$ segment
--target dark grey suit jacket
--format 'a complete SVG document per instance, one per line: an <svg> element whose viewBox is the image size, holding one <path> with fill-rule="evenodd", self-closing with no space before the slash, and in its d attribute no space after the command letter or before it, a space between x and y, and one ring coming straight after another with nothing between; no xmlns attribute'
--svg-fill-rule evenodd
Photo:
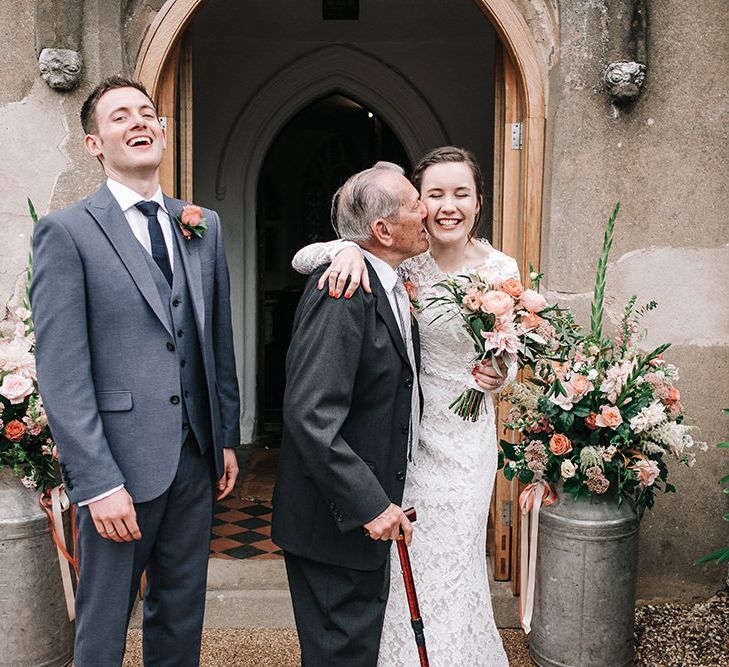
<svg viewBox="0 0 729 667"><path fill-rule="evenodd" d="M284 400L284 432L274 500L272 540L290 553L320 562L363 570L377 569L388 556L390 542L375 541L363 535L361 527L381 513L391 502L399 504L403 498L412 384L416 369L411 368L392 308L374 270L369 266L373 294L358 290L350 300L329 298L327 291L315 288L324 267L320 267L309 279L296 314L287 361L287 382ZM414 325L414 344L419 356L419 339Z"/></svg>
<svg viewBox="0 0 729 667"><path fill-rule="evenodd" d="M151 500L164 492L175 476L182 438L180 375L176 355L168 348L176 341L140 243L134 236L121 209L105 185L93 197L40 219L34 234L34 273L30 297L37 340L36 351L39 386L57 447L67 491L72 502L88 499L123 483L136 503ZM205 210L209 228L202 238L184 239L175 221L185 202L165 198L179 250L186 276L194 310L208 390L215 461L218 475L223 473L222 448L239 445L239 399L233 348L229 295L229 280L219 219L215 211Z"/></svg>

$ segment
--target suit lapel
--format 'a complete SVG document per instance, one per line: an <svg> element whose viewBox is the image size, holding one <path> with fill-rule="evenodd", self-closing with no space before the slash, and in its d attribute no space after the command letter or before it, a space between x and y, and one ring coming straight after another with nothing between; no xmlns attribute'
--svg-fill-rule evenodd
<svg viewBox="0 0 729 667"><path fill-rule="evenodd" d="M145 251L132 232L124 214L105 184L87 203L87 209L102 229L127 269L142 295L171 336L172 332L159 292L154 282L143 254Z"/></svg>
<svg viewBox="0 0 729 667"><path fill-rule="evenodd" d="M368 268L373 295L377 314L384 322L389 332L391 338L398 352L408 366L410 365L402 335L399 328L396 318L389 301L387 294L371 264L365 259Z"/></svg>
<svg viewBox="0 0 729 667"><path fill-rule="evenodd" d="M183 202L165 196L164 200L171 222L174 236L186 276L189 293L193 304L196 322L201 343L204 338L204 325L205 317L200 260L198 250L199 238L185 239L175 219L182 212Z"/></svg>

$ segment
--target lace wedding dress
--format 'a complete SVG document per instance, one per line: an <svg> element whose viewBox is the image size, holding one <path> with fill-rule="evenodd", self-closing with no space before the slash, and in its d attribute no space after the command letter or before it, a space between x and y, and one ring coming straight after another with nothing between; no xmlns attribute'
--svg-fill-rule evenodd
<svg viewBox="0 0 729 667"><path fill-rule="evenodd" d="M492 398L486 396L482 417L476 422L464 421L447 407L467 386L475 387L470 371L474 365L473 345L457 319L445 315L433 321L447 305L438 305L417 311L421 345L420 381L424 399L419 445L413 462L408 464L402 507L416 507L417 515L410 555L430 662L435 667L508 667L508 662L494 621L487 576L485 548L488 510L497 468L497 439ZM391 553L391 582L377 667L418 667L420 663L412 630L397 549L393 546ZM443 292L433 285L446 277L428 251L404 262L398 271L416 286L421 307L429 298ZM493 249L478 269L490 272L494 283L519 275L515 260ZM332 244L315 244L299 251L293 263L297 270L308 273L319 264L330 261ZM476 267L463 267L461 274Z"/></svg>

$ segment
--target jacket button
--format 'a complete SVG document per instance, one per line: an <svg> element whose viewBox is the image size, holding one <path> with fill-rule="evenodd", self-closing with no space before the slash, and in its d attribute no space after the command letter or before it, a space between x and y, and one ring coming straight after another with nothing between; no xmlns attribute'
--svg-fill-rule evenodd
<svg viewBox="0 0 729 667"><path fill-rule="evenodd" d="M180 365L183 369L186 365L186 361L184 358L183 360L181 360Z"/></svg>
<svg viewBox="0 0 729 667"><path fill-rule="evenodd" d="M343 520L343 516L341 512L340 512L336 514L336 519L338 522L342 522Z"/></svg>
<svg viewBox="0 0 729 667"><path fill-rule="evenodd" d="M179 403L181 401L180 400L179 396L175 395L174 395L170 397L170 403L174 404L175 405Z"/></svg>
<svg viewBox="0 0 729 667"><path fill-rule="evenodd" d="M189 397L190 393L189 390L184 390L184 395L186 398Z"/></svg>
<svg viewBox="0 0 729 667"><path fill-rule="evenodd" d="M185 332L181 329L178 329L177 331L177 335L178 337L182 337L184 333Z"/></svg>
<svg viewBox="0 0 729 667"><path fill-rule="evenodd" d="M172 306L174 307L178 307L180 304L181 303L179 299L177 298L175 298L172 302Z"/></svg>
<svg viewBox="0 0 729 667"><path fill-rule="evenodd" d="M398 481L404 481L406 476L404 471L397 471L395 475L395 479Z"/></svg>
<svg viewBox="0 0 729 667"><path fill-rule="evenodd" d="M183 430L188 430L190 427L188 423L187 422L183 422L182 426Z"/></svg>
<svg viewBox="0 0 729 667"><path fill-rule="evenodd" d="M412 388L413 382L411 378L406 378L404 382L404 383L407 388Z"/></svg>
<svg viewBox="0 0 729 667"><path fill-rule="evenodd" d="M175 349L175 347L173 343L172 342L168 342L166 345L167 349L170 351L174 351Z"/></svg>

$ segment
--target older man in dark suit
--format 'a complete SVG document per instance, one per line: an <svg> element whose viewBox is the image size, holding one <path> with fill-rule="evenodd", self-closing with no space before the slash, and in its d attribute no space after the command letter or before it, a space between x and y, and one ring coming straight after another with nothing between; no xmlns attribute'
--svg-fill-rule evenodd
<svg viewBox="0 0 729 667"><path fill-rule="evenodd" d="M108 180L94 196L40 220L34 236L34 274L31 296L36 333L39 386L57 446L66 492L78 506L80 573L76 603L75 667L109 667L122 664L127 626L142 572L147 569L148 583L144 604L144 665L195 666L199 660L215 479L218 499L231 492L238 470L233 449L239 442L239 403L232 338L228 275L219 220L215 211L184 207L184 203L161 194L158 171L166 140L152 101L140 83L114 76L95 88L80 112L87 151L100 161Z"/></svg>
<svg viewBox="0 0 729 667"><path fill-rule="evenodd" d="M403 530L409 543L413 529L399 506L402 498L408 450L417 437L420 403L418 384L418 338L403 285L395 270L404 259L423 252L428 246L423 223L427 212L418 194L396 165L380 163L351 177L336 194L333 208L341 237L359 243L370 270L372 294L359 290L349 299L332 299L315 285L324 270L323 266L311 276L297 310L287 362L287 384L284 402L284 432L278 478L274 496L273 539L284 551L304 666L375 666L388 591L390 542Z"/></svg>

